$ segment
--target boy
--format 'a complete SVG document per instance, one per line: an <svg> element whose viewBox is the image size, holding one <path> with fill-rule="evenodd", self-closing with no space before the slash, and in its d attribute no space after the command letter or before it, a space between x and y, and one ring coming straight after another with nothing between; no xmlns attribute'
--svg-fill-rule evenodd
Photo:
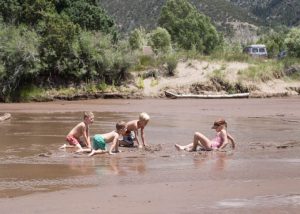
<svg viewBox="0 0 300 214"><path fill-rule="evenodd" d="M150 119L150 116L146 113L144 112L139 115L139 120L133 120L126 123L126 126L127 130L123 138L120 142L120 146L130 147L134 146L134 141L135 139L137 143L139 148L142 148L146 146L145 138L144 133L144 129ZM142 143L139 142L138 137L138 129L142 130L141 131L141 135Z"/></svg>
<svg viewBox="0 0 300 214"><path fill-rule="evenodd" d="M83 150L82 147L86 147L91 148L91 145L89 135L89 125L93 123L94 119L94 114L91 112L85 112L84 114L83 121L78 124L70 131L66 137L66 141L70 144L68 145L64 144L61 148L69 148L76 147L79 149L75 152L80 152ZM80 140L80 137L83 137L83 141Z"/></svg>
<svg viewBox="0 0 300 214"><path fill-rule="evenodd" d="M93 140L93 147L91 153L87 156L92 156L96 154L101 154L105 153L114 154L120 151L118 150L119 142L119 136L125 134L126 130L126 123L123 121L121 121L116 124L116 130L114 130L108 133L102 134L98 134L94 135ZM112 141L112 144L109 150L109 152L106 148L106 144L111 143Z"/></svg>

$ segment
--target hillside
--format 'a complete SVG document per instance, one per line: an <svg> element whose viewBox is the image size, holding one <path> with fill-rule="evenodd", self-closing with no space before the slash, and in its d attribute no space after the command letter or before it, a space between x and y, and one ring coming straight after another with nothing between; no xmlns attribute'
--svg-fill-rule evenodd
<svg viewBox="0 0 300 214"><path fill-rule="evenodd" d="M230 0L233 4L239 7L248 8L248 10L256 16L267 21L267 23L276 23L289 26L296 26L300 25L300 1L298 0L284 0L286 1L278 0Z"/></svg>
<svg viewBox="0 0 300 214"><path fill-rule="evenodd" d="M271 24L281 24L289 26L296 26L300 24L300 0L289 0L285 1L275 0L196 0L190 0L191 3L198 8L198 10L211 18L218 29L222 31L227 37L231 37L235 41L242 38L244 42L255 39L257 32L257 28L263 26L268 26ZM98 0L98 2L116 21L121 31L126 33L137 27L142 26L147 29L153 29L157 24L157 20L159 17L161 8L165 4L166 0L129 0L125 1L115 0Z"/></svg>

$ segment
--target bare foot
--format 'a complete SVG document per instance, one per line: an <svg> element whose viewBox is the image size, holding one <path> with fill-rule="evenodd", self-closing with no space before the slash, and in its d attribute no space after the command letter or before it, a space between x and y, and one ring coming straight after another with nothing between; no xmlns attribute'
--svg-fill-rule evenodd
<svg viewBox="0 0 300 214"><path fill-rule="evenodd" d="M88 154L89 157L93 156L95 154L95 150L92 150L90 154Z"/></svg>
<svg viewBox="0 0 300 214"><path fill-rule="evenodd" d="M186 148L183 146L178 145L180 144L175 144L175 147L178 151L183 150Z"/></svg>

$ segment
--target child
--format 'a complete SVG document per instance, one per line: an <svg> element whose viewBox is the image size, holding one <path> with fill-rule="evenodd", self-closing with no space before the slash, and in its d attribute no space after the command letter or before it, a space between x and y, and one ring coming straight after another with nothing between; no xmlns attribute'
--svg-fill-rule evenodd
<svg viewBox="0 0 300 214"><path fill-rule="evenodd" d="M102 134L96 134L93 138L93 148L91 152L88 156L92 156L95 154L101 154L109 152L109 154L112 154L119 152L118 148L119 142L119 136L125 134L126 130L126 123L123 121L121 121L116 124L116 130L112 131L108 133ZM109 150L110 151L107 151L106 146L107 143L109 143L112 142L112 144Z"/></svg>
<svg viewBox="0 0 300 214"><path fill-rule="evenodd" d="M228 138L231 142L233 150L235 147L235 143L233 138L227 131L227 123L224 119L220 118L221 119L216 120L211 128L216 130L216 136L211 140L210 140L205 136L202 134L198 132L195 133L193 143L183 146L176 144L175 143L175 147L179 150L196 151L198 144L203 149L207 151L214 150L220 150L225 148L228 144Z"/></svg>
<svg viewBox="0 0 300 214"><path fill-rule="evenodd" d="M144 129L150 119L150 116L146 113L144 112L139 115L139 120L133 120L126 123L126 126L127 130L123 138L119 143L120 143L120 146L130 147L134 146L134 141L135 139L139 147L140 148L145 147L146 145L144 133ZM139 142L138 137L138 129L142 130L141 131L141 135L142 143Z"/></svg>
<svg viewBox="0 0 300 214"><path fill-rule="evenodd" d="M68 145L64 144L61 148L69 148L76 147L79 149L75 152L79 152L83 150L82 147L86 147L91 148L91 145L89 135L89 125L93 123L94 119L94 116L92 112L85 112L84 114L83 121L78 124L70 131L66 137L66 141L70 144ZM80 137L83 137L84 142L80 140Z"/></svg>

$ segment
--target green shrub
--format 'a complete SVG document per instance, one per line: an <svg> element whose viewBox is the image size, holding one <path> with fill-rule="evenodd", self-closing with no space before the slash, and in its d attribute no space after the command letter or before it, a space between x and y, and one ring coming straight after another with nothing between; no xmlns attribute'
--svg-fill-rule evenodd
<svg viewBox="0 0 300 214"><path fill-rule="evenodd" d="M264 44L265 44L268 52L268 57L271 58L276 57L280 51L285 49L284 41L285 37L285 32L276 32L272 31L270 32L259 39L257 43Z"/></svg>
<svg viewBox="0 0 300 214"><path fill-rule="evenodd" d="M158 27L150 33L150 45L156 54L161 53L168 53L171 49L171 37L167 30L163 28L159 27Z"/></svg>
<svg viewBox="0 0 300 214"><path fill-rule="evenodd" d="M178 59L176 55L175 54L171 54L167 56L165 60L166 64L167 74L170 76L174 76L175 74L176 68L178 63Z"/></svg>
<svg viewBox="0 0 300 214"><path fill-rule="evenodd" d="M137 50L141 49L144 44L145 46L146 40L146 34L144 28L137 28L139 29L134 29L130 34L129 38L129 42L131 50Z"/></svg>
<svg viewBox="0 0 300 214"><path fill-rule="evenodd" d="M284 43L287 47L289 56L294 57L300 58L300 28L294 28L290 30L290 31L286 37L284 41Z"/></svg>
<svg viewBox="0 0 300 214"><path fill-rule="evenodd" d="M10 99L11 95L17 93L19 89L34 82L36 77L39 75L41 64L39 57L38 49L40 38L36 33L23 26L17 27L19 28L1 26L0 37L0 61L2 65L0 71L0 96L4 100Z"/></svg>

